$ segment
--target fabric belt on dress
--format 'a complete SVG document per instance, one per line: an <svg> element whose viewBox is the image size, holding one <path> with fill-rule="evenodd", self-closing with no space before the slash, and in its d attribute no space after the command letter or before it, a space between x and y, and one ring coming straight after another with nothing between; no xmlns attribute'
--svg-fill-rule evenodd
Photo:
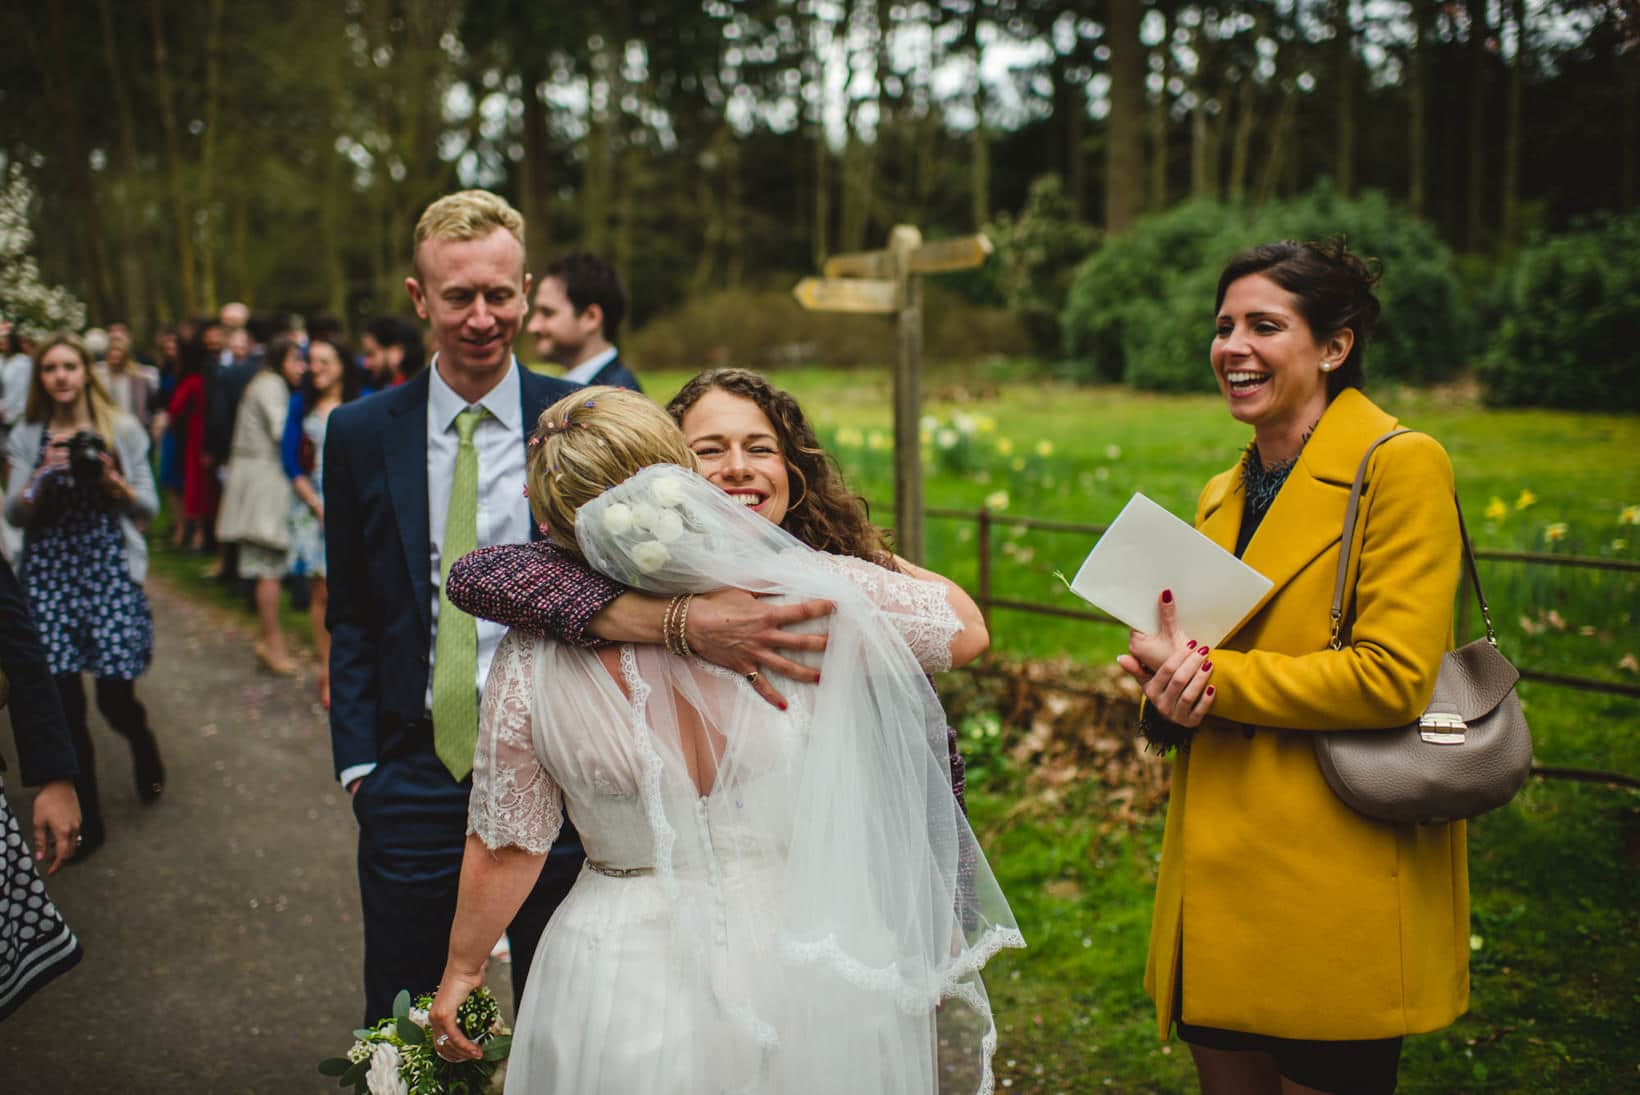
<svg viewBox="0 0 1640 1095"><path fill-rule="evenodd" d="M639 867L619 868L609 866L588 858L585 865L597 873L614 878L628 878L649 875L655 871L653 867Z"/></svg>

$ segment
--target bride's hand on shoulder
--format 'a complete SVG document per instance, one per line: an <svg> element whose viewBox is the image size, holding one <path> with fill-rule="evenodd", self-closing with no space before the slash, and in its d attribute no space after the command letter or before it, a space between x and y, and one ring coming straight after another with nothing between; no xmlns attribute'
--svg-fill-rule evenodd
<svg viewBox="0 0 1640 1095"><path fill-rule="evenodd" d="M737 589L724 589L696 596L686 620L686 638L692 650L704 659L743 676L758 675L751 684L771 705L785 709L786 699L770 685L764 670L801 682L818 683L819 671L794 661L777 652L782 649L816 652L825 650L826 635L786 631L786 627L830 614L835 606L822 599L787 605L769 603L756 595Z"/></svg>
<svg viewBox="0 0 1640 1095"><path fill-rule="evenodd" d="M483 1051L460 1030L456 1011L472 992L483 984L484 964L476 970L463 971L447 964L429 1011L429 1031L433 1039L435 1053L446 1061L479 1060Z"/></svg>
<svg viewBox="0 0 1640 1095"><path fill-rule="evenodd" d="M1215 693L1211 680L1212 668L1208 648L1181 634L1176 621L1177 606L1170 591L1163 591L1158 601L1159 625L1155 633L1130 632L1128 653L1117 657L1118 665L1138 681L1148 701L1158 714L1179 726L1194 727L1203 721L1211 708Z"/></svg>

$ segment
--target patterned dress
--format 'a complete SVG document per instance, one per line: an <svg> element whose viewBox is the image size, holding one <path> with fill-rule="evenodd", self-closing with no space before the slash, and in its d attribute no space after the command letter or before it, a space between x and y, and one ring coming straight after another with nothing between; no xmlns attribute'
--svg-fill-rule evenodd
<svg viewBox="0 0 1640 1095"><path fill-rule="evenodd" d="M149 667L153 647L153 625L149 606L142 588L130 577L121 523L100 484L77 484L66 468L45 477L38 487L40 515L28 528L21 577L53 675L87 671L97 678L137 679ZM51 435L43 432L40 453L42 461Z"/></svg>
<svg viewBox="0 0 1640 1095"><path fill-rule="evenodd" d="M298 497L293 500L290 519L290 543L287 565L289 574L319 578L326 578L325 542L323 524L309 506ZM323 454L329 412L308 412L302 419L303 434L311 446L313 465L307 475L316 493L323 498Z"/></svg>

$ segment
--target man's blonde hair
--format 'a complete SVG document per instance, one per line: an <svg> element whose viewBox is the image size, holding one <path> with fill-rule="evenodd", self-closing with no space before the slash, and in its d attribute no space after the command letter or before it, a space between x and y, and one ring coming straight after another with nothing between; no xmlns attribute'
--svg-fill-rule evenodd
<svg viewBox="0 0 1640 1095"><path fill-rule="evenodd" d="M516 239L522 249L525 241L525 221L521 214L504 199L488 191L473 188L447 195L429 205L418 220L414 231L413 270L415 276L420 278L419 257L421 245L432 239L468 241L483 238L498 229L504 229Z"/></svg>
<svg viewBox="0 0 1640 1095"><path fill-rule="evenodd" d="M641 394L625 389L599 386L584 389L558 401L541 414L529 444L527 491L532 512L549 541L581 557L575 537L575 518L577 509L646 466L670 463L698 471L698 463L677 425L665 411Z"/></svg>

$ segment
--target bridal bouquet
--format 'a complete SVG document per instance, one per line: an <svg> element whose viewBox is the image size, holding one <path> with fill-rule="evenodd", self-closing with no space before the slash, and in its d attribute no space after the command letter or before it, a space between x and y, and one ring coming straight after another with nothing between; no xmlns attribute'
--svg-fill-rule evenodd
<svg viewBox="0 0 1640 1095"><path fill-rule="evenodd" d="M434 997L426 993L412 1000L408 991L401 991L394 1002L393 1016L353 1032L356 1041L344 1056L327 1059L319 1064L320 1073L338 1078L339 1086L352 1088L356 1095L480 1095L492 1089L495 1073L509 1053L512 1035L501 1019L499 1006L488 988L479 987L458 1007L457 1018L463 1033L483 1049L482 1060L449 1063L435 1054L427 1016Z"/></svg>

